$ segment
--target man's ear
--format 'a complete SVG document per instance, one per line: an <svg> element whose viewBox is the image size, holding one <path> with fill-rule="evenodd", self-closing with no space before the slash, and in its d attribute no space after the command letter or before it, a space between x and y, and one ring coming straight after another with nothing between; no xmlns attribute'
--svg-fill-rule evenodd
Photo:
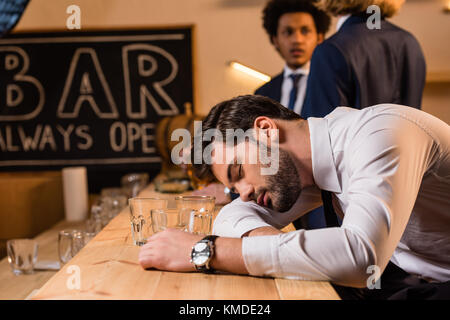
<svg viewBox="0 0 450 320"><path fill-rule="evenodd" d="M254 129L255 139L259 140L260 136L261 135L265 135L267 140L272 140L277 133L279 128L277 123L272 119L268 117L264 116L259 116L254 120L254 124L253 129Z"/></svg>
<svg viewBox="0 0 450 320"><path fill-rule="evenodd" d="M325 37L325 34L323 33L318 33L318 37L317 35L318 39L317 44L319 44L323 42Z"/></svg>
<svg viewBox="0 0 450 320"><path fill-rule="evenodd" d="M254 124L253 126L255 130L258 129L266 130L273 129L277 129L278 127L274 120L266 116L259 116L254 120Z"/></svg>

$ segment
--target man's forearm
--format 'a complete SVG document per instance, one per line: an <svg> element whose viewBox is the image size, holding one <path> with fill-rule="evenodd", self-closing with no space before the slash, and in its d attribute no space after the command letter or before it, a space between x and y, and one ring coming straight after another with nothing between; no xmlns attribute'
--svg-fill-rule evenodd
<svg viewBox="0 0 450 320"><path fill-rule="evenodd" d="M242 254L242 238L228 238L220 237L216 240L215 247L215 254L211 262L212 269L241 274L248 274ZM250 231L243 236L254 236L273 235L283 233L279 230L272 227L261 227Z"/></svg>
<svg viewBox="0 0 450 320"><path fill-rule="evenodd" d="M248 274L244 261L242 254L242 238L230 238L218 237L215 243L215 251L213 259L211 261L211 267L216 270L219 270L233 273L242 274Z"/></svg>

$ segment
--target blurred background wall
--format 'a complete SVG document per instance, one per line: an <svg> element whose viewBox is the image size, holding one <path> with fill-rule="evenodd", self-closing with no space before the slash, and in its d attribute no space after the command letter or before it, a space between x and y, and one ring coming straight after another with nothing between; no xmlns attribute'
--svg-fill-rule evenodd
<svg viewBox="0 0 450 320"><path fill-rule="evenodd" d="M67 17L66 8L73 3L81 7L81 30L117 28L150 28L156 26L183 25L195 25L194 56L195 91L196 113L206 114L213 105L223 100L237 95L251 93L263 83L230 68L226 63L233 59L270 75L280 73L284 63L270 44L267 36L262 28L261 13L265 0L76 0L32 0L14 31L64 30ZM400 13L391 21L413 33L421 44L425 54L428 70L428 78L424 96L423 109L450 124L450 14L442 12L446 0L407 0ZM333 24L329 36L335 29Z"/></svg>

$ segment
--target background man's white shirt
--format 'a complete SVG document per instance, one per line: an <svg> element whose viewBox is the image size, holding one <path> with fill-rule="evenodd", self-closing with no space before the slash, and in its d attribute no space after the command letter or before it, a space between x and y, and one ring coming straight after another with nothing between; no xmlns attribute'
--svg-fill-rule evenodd
<svg viewBox="0 0 450 320"><path fill-rule="evenodd" d="M438 119L417 109L396 105L386 104L358 110L344 107L338 108L324 118L308 118L312 156L313 176L318 187L333 192L345 214L341 227L312 230L301 230L274 236L243 237L242 253L249 274L301 279L333 281L338 284L363 287L369 275L366 267L376 265L383 271L389 260L411 274L438 281L450 281L450 126ZM290 211L280 213L237 199L222 209L215 221L213 233L223 236L240 237L247 232L256 228L270 225L279 228L298 218L300 199Z"/></svg>
<svg viewBox="0 0 450 320"><path fill-rule="evenodd" d="M301 114L303 103L305 98L307 83L309 73L310 65L309 61L300 68L294 70L285 65L283 76L283 80L281 90L281 96L280 103L287 108L289 104L290 94L293 87L293 82L291 78L289 78L291 74L300 74L304 75L299 79L298 86L297 96L293 111L297 113L297 114Z"/></svg>

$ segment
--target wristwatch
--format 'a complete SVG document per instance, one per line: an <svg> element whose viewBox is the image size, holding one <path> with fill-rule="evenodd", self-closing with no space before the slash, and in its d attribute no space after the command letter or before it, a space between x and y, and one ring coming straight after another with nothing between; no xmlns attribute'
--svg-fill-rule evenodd
<svg viewBox="0 0 450 320"><path fill-rule="evenodd" d="M194 266L197 271L208 273L213 272L209 264L214 254L214 242L218 236L210 235L205 237L194 245L191 252L191 259L190 261Z"/></svg>

